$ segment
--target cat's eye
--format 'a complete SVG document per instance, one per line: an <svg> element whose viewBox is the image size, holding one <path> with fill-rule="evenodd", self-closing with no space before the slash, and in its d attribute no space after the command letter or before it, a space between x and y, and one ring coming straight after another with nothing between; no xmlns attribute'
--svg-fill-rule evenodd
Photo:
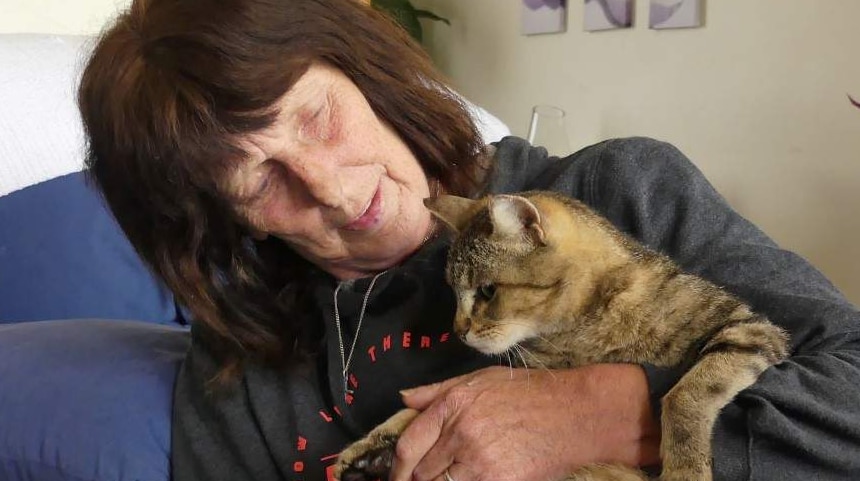
<svg viewBox="0 0 860 481"><path fill-rule="evenodd" d="M477 291L479 298L485 301L489 301L493 299L496 293L496 286L493 284L486 284L479 287Z"/></svg>

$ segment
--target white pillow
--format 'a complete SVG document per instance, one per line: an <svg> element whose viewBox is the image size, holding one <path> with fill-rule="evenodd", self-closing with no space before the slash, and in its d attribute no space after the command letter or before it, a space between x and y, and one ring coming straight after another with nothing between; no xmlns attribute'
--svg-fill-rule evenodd
<svg viewBox="0 0 860 481"><path fill-rule="evenodd" d="M75 102L75 92L90 37L35 34L0 34L0 196L38 182L83 169L84 145L80 118Z"/></svg>
<svg viewBox="0 0 860 481"><path fill-rule="evenodd" d="M488 111L472 103L467 100L466 103L481 135L484 142L488 144L498 141L507 136L512 135L508 126Z"/></svg>

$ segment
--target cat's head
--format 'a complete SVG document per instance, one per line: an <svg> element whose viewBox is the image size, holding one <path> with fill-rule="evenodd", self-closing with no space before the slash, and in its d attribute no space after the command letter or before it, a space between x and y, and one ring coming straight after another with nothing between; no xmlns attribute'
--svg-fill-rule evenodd
<svg viewBox="0 0 860 481"><path fill-rule="evenodd" d="M555 253L559 236L569 223L563 211L565 206L556 200L549 201L538 194L531 196L524 195L491 196L476 200L445 195L425 200L425 204L432 213L449 227L456 235L449 253L446 276L457 297L457 308L454 330L468 345L487 354L503 354L518 342L538 336L552 328L545 320L557 318L558 297L566 282L567 262Z"/></svg>

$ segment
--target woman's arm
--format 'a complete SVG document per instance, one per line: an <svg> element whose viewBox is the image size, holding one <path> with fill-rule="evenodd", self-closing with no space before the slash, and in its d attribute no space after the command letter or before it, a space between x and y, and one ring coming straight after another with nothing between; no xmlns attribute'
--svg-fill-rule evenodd
<svg viewBox="0 0 860 481"><path fill-rule="evenodd" d="M755 385L739 394L721 413L714 430L714 480L746 479L767 480L796 479L847 480L860 479L860 359L860 314L821 273L799 256L781 248L731 208L690 161L671 145L647 139L626 139L604 143L592 162L589 202L621 228L653 248L673 257L685 270L703 276L745 300L791 334L792 354L788 360L766 371ZM649 382L656 400L668 390L679 373L649 370Z"/></svg>
<svg viewBox="0 0 860 481"><path fill-rule="evenodd" d="M189 481L202 480L223 481L239 479L274 480L280 476L253 410L250 397L243 383L219 390L210 383L217 371L217 364L195 332L193 344L178 374L174 397L171 458L172 478L177 481Z"/></svg>

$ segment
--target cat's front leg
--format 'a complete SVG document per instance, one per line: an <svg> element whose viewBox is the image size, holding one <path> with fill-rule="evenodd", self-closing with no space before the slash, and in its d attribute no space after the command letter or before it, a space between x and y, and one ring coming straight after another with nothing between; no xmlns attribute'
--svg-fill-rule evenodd
<svg viewBox="0 0 860 481"><path fill-rule="evenodd" d="M754 383L758 375L770 365L760 354L721 352L711 354L694 366L663 399L661 455L663 459L663 471L659 481L712 481L712 465L711 438L713 426L718 413L738 392Z"/></svg>
<svg viewBox="0 0 860 481"><path fill-rule="evenodd" d="M585 466L579 469L571 475L567 477L564 481L649 481L650 479L645 473L637 469L619 465L603 464L594 464Z"/></svg>
<svg viewBox="0 0 860 481"><path fill-rule="evenodd" d="M379 479L387 479L395 453L396 445L402 431L407 427L419 412L412 409L403 409L372 430L368 435L352 444L341 452L335 467L334 474L336 478L342 481L371 481Z"/></svg>

